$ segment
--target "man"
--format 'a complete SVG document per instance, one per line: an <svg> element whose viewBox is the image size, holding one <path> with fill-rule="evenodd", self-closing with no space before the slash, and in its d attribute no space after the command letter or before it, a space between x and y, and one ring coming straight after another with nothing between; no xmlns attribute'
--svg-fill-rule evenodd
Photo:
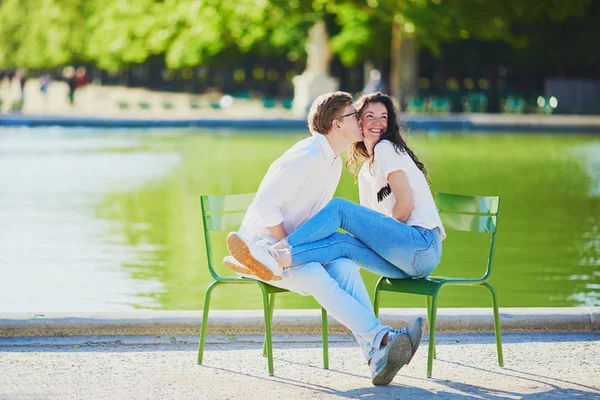
<svg viewBox="0 0 600 400"><path fill-rule="evenodd" d="M238 233L229 234L227 243L231 253L236 256L235 248L242 244L244 248L263 237L271 243L277 243L325 206L332 198L341 176L342 164L340 153L351 144L363 140L359 117L350 94L343 92L335 92L320 96L314 102L309 112L308 123L312 136L297 143L272 164L260 185L254 200L248 209ZM419 319L401 331L382 324L374 315L369 297L357 265L352 260L340 259L325 265L310 263L282 270L276 266L269 270L255 268L249 263L241 264L229 255L224 261L228 267L239 272L250 273L271 284L304 295L312 295L333 317L352 331L360 345L371 369L374 385L388 385L401 367L408 363L419 346L423 320Z"/></svg>

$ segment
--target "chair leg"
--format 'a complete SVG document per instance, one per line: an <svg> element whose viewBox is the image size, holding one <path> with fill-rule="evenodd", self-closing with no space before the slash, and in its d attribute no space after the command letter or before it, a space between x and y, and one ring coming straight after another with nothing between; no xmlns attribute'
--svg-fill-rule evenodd
<svg viewBox="0 0 600 400"><path fill-rule="evenodd" d="M374 312L376 318L379 318L379 308L380 292L380 288L382 281L383 277L378 280L374 292L374 306L373 304Z"/></svg>
<svg viewBox="0 0 600 400"><path fill-rule="evenodd" d="M326 308L322 308L322 339L323 345L322 343L323 349L323 369L329 369L328 350L328 316Z"/></svg>
<svg viewBox="0 0 600 400"><path fill-rule="evenodd" d="M269 300L269 296L264 286L260 285L262 291L263 299L264 312L265 332L265 342L267 350L268 367L269 377L274 375L273 361L272 346L271 321L271 315Z"/></svg>
<svg viewBox="0 0 600 400"><path fill-rule="evenodd" d="M270 320L272 323L273 315L275 300L275 293L274 293L270 295L269 294L270 300ZM265 336L263 344L263 356L266 357L267 355L266 337L266 333L265 331Z"/></svg>
<svg viewBox="0 0 600 400"><path fill-rule="evenodd" d="M427 373L427 377L431 379L432 373L432 369L433 359L435 355L435 330L437 307L437 290L433 295L431 301L431 312L429 324L429 345L428 352Z"/></svg>
<svg viewBox="0 0 600 400"><path fill-rule="evenodd" d="M502 344L501 333L499 312L498 307L497 295L495 289L487 282L482 285L487 288L491 295L493 308L495 333L497 349L498 360L498 364L500 367L504 367Z"/></svg>
<svg viewBox="0 0 600 400"><path fill-rule="evenodd" d="M432 300L431 296L426 296L427 304L427 315L428 319L427 320L429 329L431 329L430 327L434 325L435 324L431 322L431 316ZM436 351L435 344L434 342L433 355L434 360L436 357Z"/></svg>
<svg viewBox="0 0 600 400"><path fill-rule="evenodd" d="M205 343L208 321L208 316L210 305L210 298L212 291L221 283L215 280L207 289L205 296L203 315L201 323L201 331L199 344L198 355L198 359L197 361L198 365L202 365L203 355Z"/></svg>

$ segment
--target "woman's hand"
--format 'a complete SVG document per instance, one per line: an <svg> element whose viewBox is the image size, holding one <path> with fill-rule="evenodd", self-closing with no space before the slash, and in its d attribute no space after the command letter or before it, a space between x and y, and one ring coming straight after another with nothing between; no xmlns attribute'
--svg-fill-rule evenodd
<svg viewBox="0 0 600 400"><path fill-rule="evenodd" d="M397 170L390 173L387 178L389 184L392 192L396 198L396 202L393 207L391 216L401 222L405 223L410 216L414 208L414 201L411 189L406 174L403 170Z"/></svg>

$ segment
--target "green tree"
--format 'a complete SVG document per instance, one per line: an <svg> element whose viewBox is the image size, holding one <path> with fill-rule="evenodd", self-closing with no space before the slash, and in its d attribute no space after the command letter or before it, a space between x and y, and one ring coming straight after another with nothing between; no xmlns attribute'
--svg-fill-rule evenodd
<svg viewBox="0 0 600 400"><path fill-rule="evenodd" d="M193 67L231 47L247 50L255 43L265 36L264 25L255 23L261 20L266 2L245 0L228 1L224 0L203 1L193 0L128 0L110 0L106 2L96 2L94 11L87 23L87 28L90 32L87 56L103 68L113 70L146 61L150 56L163 55L167 66L173 68Z"/></svg>
<svg viewBox="0 0 600 400"><path fill-rule="evenodd" d="M583 16L591 0L583 0L575 2L567 0L556 0L544 2L524 2L517 0L376 0L358 1L347 0L336 2L335 13L341 29L339 34L332 38L332 47L345 65L352 65L373 57L389 54L391 59L391 69L390 84L393 96L400 99L415 91L417 72L415 52L418 46L426 46L439 55L440 45L445 42L474 38L505 41L515 46L526 46L528 37L518 33L514 26L542 23L546 20L561 21L572 16Z"/></svg>
<svg viewBox="0 0 600 400"><path fill-rule="evenodd" d="M290 61L305 59L304 48L308 30L320 18L327 22L332 50L347 67L372 59L391 60L392 70L390 81L393 94L400 99L414 88L417 76L416 53L418 46L426 46L438 53L442 42L472 38L506 41L516 46L527 45L526 30L519 32L514 26L542 23L547 20L558 21L583 14L592 0L550 0L543 2L524 2L516 0L230 0L0 0L0 67L46 68L82 61L92 62L104 69L116 70L162 56L168 68L193 67L212 59L217 55L231 50L246 51L256 49L277 54L284 49Z"/></svg>
<svg viewBox="0 0 600 400"><path fill-rule="evenodd" d="M86 2L82 0L7 0L0 3L0 66L9 67L50 68L63 65L84 58L83 53L85 38L84 24L87 16L86 11Z"/></svg>

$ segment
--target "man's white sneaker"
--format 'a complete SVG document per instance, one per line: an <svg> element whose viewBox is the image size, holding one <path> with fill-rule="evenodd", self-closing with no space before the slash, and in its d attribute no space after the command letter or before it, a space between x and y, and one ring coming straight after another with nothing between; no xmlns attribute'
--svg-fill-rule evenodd
<svg viewBox="0 0 600 400"><path fill-rule="evenodd" d="M269 251L270 244L269 242L256 236L250 243L236 232L231 232L227 237L226 243L230 254L240 263L249 269L260 279L264 281L280 280L283 275L283 271L276 260Z"/></svg>
<svg viewBox="0 0 600 400"><path fill-rule="evenodd" d="M421 341L424 319L421 316L400 330L396 330L389 333L387 345L383 348L376 351L370 361L369 361L372 373L374 385L386 385L390 383L400 369L411 361L419 346Z"/></svg>
<svg viewBox="0 0 600 400"><path fill-rule="evenodd" d="M389 334L386 346L380 349L375 351L370 361L370 366L372 374L372 383L377 386L382 385L388 385L394 378L399 370L408 363L412 356L412 346L411 341L408 335L405 331L395 331Z"/></svg>
<svg viewBox="0 0 600 400"><path fill-rule="evenodd" d="M407 365L411 361L418 348L420 344L423 330L423 326L425 321L423 317L419 317L401 330L405 331L407 333L411 341L412 349L412 353L410 358L407 362Z"/></svg>

